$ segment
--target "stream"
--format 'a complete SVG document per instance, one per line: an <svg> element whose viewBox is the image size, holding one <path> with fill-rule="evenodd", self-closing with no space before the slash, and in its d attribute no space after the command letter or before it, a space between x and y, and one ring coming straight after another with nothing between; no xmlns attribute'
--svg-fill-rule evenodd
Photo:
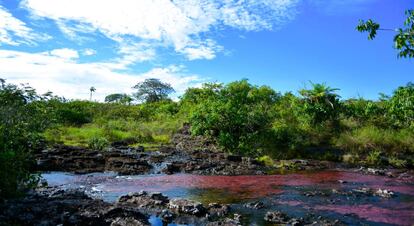
<svg viewBox="0 0 414 226"><path fill-rule="evenodd" d="M204 204L215 203L231 204L232 210L246 217L245 223L251 225L265 225L263 217L267 210L279 210L295 217L302 217L309 213L333 219L337 219L349 225L412 225L414 221L414 181L403 177L393 178L382 176L362 174L352 170L326 170L319 171L257 176L205 176L186 174L179 174L169 175L159 174L132 176L120 176L112 172L84 174L74 174L62 172L53 172L43 173L42 176L50 186L58 186L66 189L75 188L84 188L89 195L112 203L120 196L132 192L138 192L144 190L150 192L160 192L171 198L184 198L200 202ZM260 201L264 203L265 209L254 209L244 208L245 204L253 201ZM152 225L162 225L161 220L153 216L149 219ZM380 189L392 193L389 198L375 193Z"/></svg>

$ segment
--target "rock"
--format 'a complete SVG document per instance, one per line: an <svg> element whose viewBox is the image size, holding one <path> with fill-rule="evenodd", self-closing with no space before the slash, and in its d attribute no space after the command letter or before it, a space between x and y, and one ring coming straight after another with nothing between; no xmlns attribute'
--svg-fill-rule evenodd
<svg viewBox="0 0 414 226"><path fill-rule="evenodd" d="M384 189L379 189L374 193L378 196L386 198L390 198L395 195L394 194L392 191L391 191Z"/></svg>
<svg viewBox="0 0 414 226"><path fill-rule="evenodd" d="M179 213L183 213L193 215L200 216L205 214L207 212L201 203L188 200L184 199L171 199L168 204L168 208L175 211Z"/></svg>
<svg viewBox="0 0 414 226"><path fill-rule="evenodd" d="M174 213L173 213L168 210L164 209L159 215L159 218L161 218L163 222L170 223L172 222L175 216Z"/></svg>
<svg viewBox="0 0 414 226"><path fill-rule="evenodd" d="M131 217L123 218L118 217L113 221L111 222L110 226L146 226L150 224L143 223L142 221L141 221Z"/></svg>
<svg viewBox="0 0 414 226"><path fill-rule="evenodd" d="M264 220L268 222L280 224L283 224L287 223L289 219L286 214L283 213L279 211L271 211L267 212L264 218Z"/></svg>
<svg viewBox="0 0 414 226"><path fill-rule="evenodd" d="M10 225L90 225L148 225L148 217L137 210L132 210L126 207L116 207L101 200L95 200L88 197L84 192L77 190L62 191L58 192L56 188L49 188L50 192L46 192L46 188L42 188L42 192L38 193L30 194L23 199L10 200L9 202L0 205L0 214L1 224Z"/></svg>
<svg viewBox="0 0 414 226"><path fill-rule="evenodd" d="M105 170L118 172L121 175L129 175L142 174L148 172L152 167L153 166L149 165L147 161L143 160L134 159L130 157L111 157L106 159Z"/></svg>
<svg viewBox="0 0 414 226"><path fill-rule="evenodd" d="M367 188L363 187L365 188L353 189L353 193L354 192L367 195L372 195L381 197L386 198L390 198L394 196L394 193L391 191L384 189L380 189L376 190L369 188Z"/></svg>
<svg viewBox="0 0 414 226"><path fill-rule="evenodd" d="M144 191L142 191L138 193L132 193L118 198L117 203L122 205L123 204L134 204L141 208L151 209L156 208L164 207L169 201L168 197L165 196L160 193L155 193L149 194Z"/></svg>
<svg viewBox="0 0 414 226"><path fill-rule="evenodd" d="M210 217L222 217L228 214L230 210L230 209L229 205L214 203L210 203L208 206L207 210Z"/></svg>
<svg viewBox="0 0 414 226"><path fill-rule="evenodd" d="M260 201L254 201L256 202L251 202L244 205L245 207L253 209L260 209L264 208L264 203Z"/></svg>
<svg viewBox="0 0 414 226"><path fill-rule="evenodd" d="M234 155L229 155L228 157L227 155L227 160L230 161L237 162L241 162L242 160L242 156Z"/></svg>

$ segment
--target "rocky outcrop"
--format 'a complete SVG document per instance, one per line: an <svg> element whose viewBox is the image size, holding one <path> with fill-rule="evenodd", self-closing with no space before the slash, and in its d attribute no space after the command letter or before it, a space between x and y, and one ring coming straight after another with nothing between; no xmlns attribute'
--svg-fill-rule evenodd
<svg viewBox="0 0 414 226"><path fill-rule="evenodd" d="M210 150L215 152L220 151L220 150L213 140L207 138L202 136L192 136L190 130L190 125L188 124L184 124L184 126L172 137L171 142L177 150L181 151L190 152L196 150Z"/></svg>
<svg viewBox="0 0 414 226"><path fill-rule="evenodd" d="M85 195L82 191L76 190L71 190L67 191L48 189L31 194L23 199L9 201L0 205L0 225L106 225L110 226L133 225L138 225L140 226L149 225L148 216L133 208L121 208L102 201L92 199Z"/></svg>
<svg viewBox="0 0 414 226"><path fill-rule="evenodd" d="M127 153L121 149L114 150L105 152L92 150L85 148L61 145L57 145L52 148L44 150L36 154L37 163L36 170L55 171L63 171L80 173L84 173L108 171L115 171L122 175L133 174L142 174L148 172L152 167L147 160L140 158L140 156L131 151Z"/></svg>

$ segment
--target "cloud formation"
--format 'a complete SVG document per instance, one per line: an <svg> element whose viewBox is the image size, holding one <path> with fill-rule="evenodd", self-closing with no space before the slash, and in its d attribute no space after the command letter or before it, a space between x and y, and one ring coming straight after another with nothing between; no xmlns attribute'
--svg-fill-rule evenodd
<svg viewBox="0 0 414 226"><path fill-rule="evenodd" d="M73 37L80 33L99 31L107 37L121 43L125 42L125 37L132 37L139 43L157 42L157 45L172 46L177 53L182 54L190 60L214 58L223 48L209 37L209 33L226 26L241 30L254 31L266 29L268 30L277 28L285 22L290 20L296 15L295 6L299 0L138 0L52 0L23 0L20 5L37 18L46 18L54 20L61 30L69 36Z"/></svg>
<svg viewBox="0 0 414 226"><path fill-rule="evenodd" d="M30 28L22 21L16 18L6 9L0 5L0 46L3 44L12 45L16 46L22 44L26 44L33 45L37 41L43 41L49 39L50 37L46 35L36 33Z"/></svg>
<svg viewBox="0 0 414 226"><path fill-rule="evenodd" d="M77 51L69 49L58 49L47 52L27 53L18 51L0 50L0 65L7 65L7 67L2 67L2 73L0 77L5 79L10 83L19 84L21 83L28 84L36 88L41 94L50 91L57 95L69 98L88 99L89 88L93 86L97 89L93 98L102 101L106 95L119 92L130 93L134 90L130 88L137 83L147 78L157 78L171 84L176 91L178 95L182 94L188 87L197 86L204 81L199 76L187 73L183 66L172 65L162 68L154 68L144 73L139 74L115 72L112 66L117 64L116 62L112 63L79 63L76 61Z"/></svg>

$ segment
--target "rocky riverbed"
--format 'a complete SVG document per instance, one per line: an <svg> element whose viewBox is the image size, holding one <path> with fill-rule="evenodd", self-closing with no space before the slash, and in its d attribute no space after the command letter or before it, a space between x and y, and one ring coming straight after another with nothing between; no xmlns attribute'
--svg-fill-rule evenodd
<svg viewBox="0 0 414 226"><path fill-rule="evenodd" d="M62 145L57 145L35 153L37 164L34 170L42 172L42 187L32 191L23 199L9 200L0 204L0 225L209 225L382 225L410 225L414 220L414 176L413 171L366 168L352 168L336 163L312 160L288 160L277 166L269 167L251 158L226 154L217 149L210 141L200 137L191 137L183 131L174 137L172 145L160 147L156 150L147 151L142 147L131 147L125 142L115 142L106 152Z"/></svg>

